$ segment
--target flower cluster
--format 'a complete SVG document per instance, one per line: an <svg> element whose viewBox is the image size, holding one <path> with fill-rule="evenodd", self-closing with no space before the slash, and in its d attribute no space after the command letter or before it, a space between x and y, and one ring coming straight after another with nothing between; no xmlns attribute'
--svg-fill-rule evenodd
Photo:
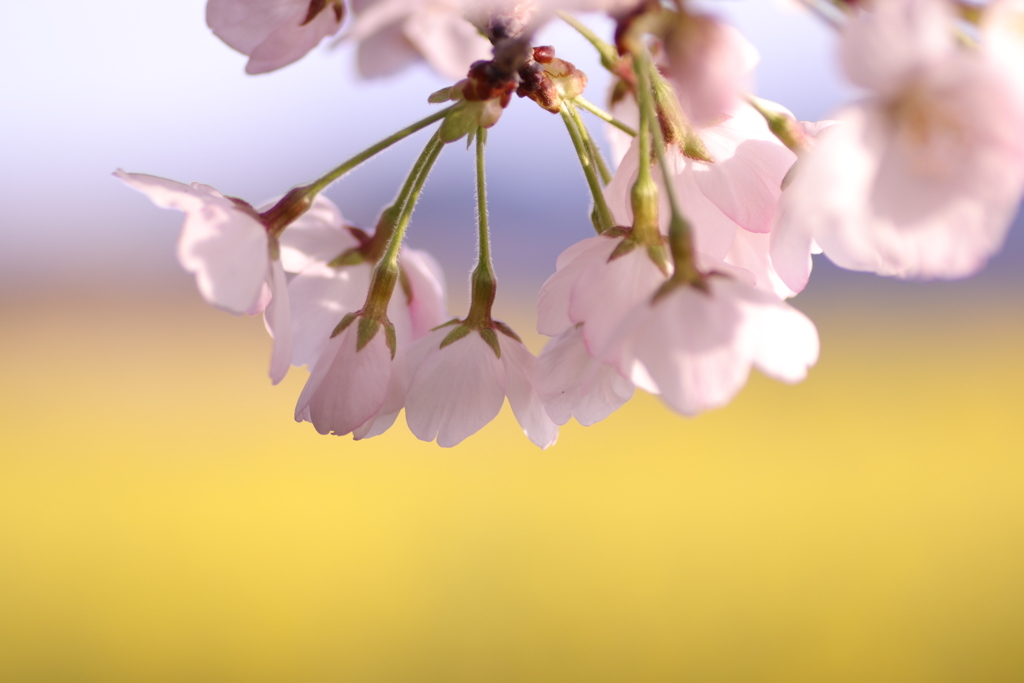
<svg viewBox="0 0 1024 683"><path fill-rule="evenodd" d="M814 252L845 268L904 278L961 278L975 273L999 250L1024 192L1024 5L1015 0L965 6L948 0L805 0L835 27L844 72L866 95L822 123L799 122L784 106L757 98L749 90L758 53L733 27L685 2L572 0L209 0L207 20L217 37L249 57L248 73L263 73L295 62L330 34L355 43L363 75L383 77L421 58L457 83L429 96L446 107L379 142L321 177L260 208L204 186L118 171L116 176L160 206L185 212L178 257L208 303L236 314L262 314L274 342L269 376L277 384L292 365L310 368L294 414L323 434L375 437L392 426L403 409L409 430L421 439L452 447L495 419L506 399L529 440L546 449L571 417L586 426L606 418L641 388L685 416L727 405L743 387L753 367L783 382L800 382L818 359L819 341L813 322L785 301L807 286ZM498 282L491 263L484 157L487 129L496 125L515 95L561 117L590 187L595 233L564 250L538 296L537 330L551 339L536 358L509 326L492 316ZM429 254L402 246L412 213L435 161L446 145L464 138L475 146L480 245L466 315L450 319L441 267ZM383 209L373 231L352 226L321 191L382 149L436 123L436 128L392 204ZM531 39L539 26L557 16L581 31L615 80L607 112L584 98L587 74ZM572 11L607 11L617 20L614 38L606 42L577 20ZM607 122L614 172L589 133L581 110Z"/></svg>

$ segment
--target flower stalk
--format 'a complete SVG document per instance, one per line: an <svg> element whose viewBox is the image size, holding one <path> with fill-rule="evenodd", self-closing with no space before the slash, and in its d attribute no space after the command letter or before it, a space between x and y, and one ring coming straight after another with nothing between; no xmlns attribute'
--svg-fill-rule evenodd
<svg viewBox="0 0 1024 683"><path fill-rule="evenodd" d="M486 129L480 128L477 133L476 146L476 175L478 214L478 257L476 266L471 277L472 287L470 309L465 322L469 327L481 329L488 327L492 323L491 310L496 294L496 281L491 256L486 191L485 164L484 152L486 141Z"/></svg>
<svg viewBox="0 0 1024 683"><path fill-rule="evenodd" d="M573 115L568 110L568 106L562 105L560 112L576 151L593 198L595 205L595 228L600 235L614 227L614 221L605 199L601 182L586 143Z"/></svg>
<svg viewBox="0 0 1024 683"><path fill-rule="evenodd" d="M670 214L668 241L673 264L673 273L669 282L656 294L656 298L678 284L692 284L699 287L703 282L703 278L696 265L692 228L682 212L675 193L672 189L672 179L667 164L665 152L666 145L662 131L654 116L655 104L650 94L650 73L656 68L647 53L634 59L640 95L641 125L646 125L646 129L653 138L655 154L664 179ZM641 156L641 169L644 165L643 156Z"/></svg>
<svg viewBox="0 0 1024 683"><path fill-rule="evenodd" d="M567 105L580 132L592 161L598 170L603 185L607 185L611 181L612 175L606 163L603 158L597 145L586 126L581 116L577 107L570 100Z"/></svg>
<svg viewBox="0 0 1024 683"><path fill-rule="evenodd" d="M439 133L435 133L427 144L413 168L409 178L415 177L410 187L399 217L387 245L386 251L374 267L366 300L360 312L346 317L335 330L332 336L339 334L355 317L359 317L358 351L370 343L382 324L388 337L388 345L394 357L395 352L394 329L387 317L387 309L400 275L398 263L398 254L414 209L426 180L443 146L440 140Z"/></svg>
<svg viewBox="0 0 1024 683"><path fill-rule="evenodd" d="M637 131L625 123L617 119L611 114L598 107L581 96L577 96L574 100L574 103L602 120L610 124L631 137L636 137Z"/></svg>
<svg viewBox="0 0 1024 683"><path fill-rule="evenodd" d="M312 204L314 198L331 184L367 160L396 143L432 124L446 117L459 103L436 112L398 131L360 152L318 179L308 184L293 188L273 207L260 215L272 236L279 236L289 224L305 212Z"/></svg>

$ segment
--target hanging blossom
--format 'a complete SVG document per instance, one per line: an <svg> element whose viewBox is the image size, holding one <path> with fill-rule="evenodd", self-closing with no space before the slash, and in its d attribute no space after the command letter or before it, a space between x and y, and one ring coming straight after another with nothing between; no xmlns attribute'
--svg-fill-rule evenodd
<svg viewBox="0 0 1024 683"><path fill-rule="evenodd" d="M659 395L673 409L688 416L727 404L746 382L752 366L771 377L791 383L802 380L818 356L818 336L811 320L772 294L753 287L749 274L717 263L720 273L706 278L704 286L680 285L658 295L670 278L641 247L612 258L627 237L598 236L571 246L560 258L557 271L542 288L538 312L538 331L554 337L541 355L538 389L552 418L562 424L572 415L583 424L591 424L609 415L631 397L634 385Z"/></svg>
<svg viewBox="0 0 1024 683"><path fill-rule="evenodd" d="M363 258L356 258L344 263L334 263L346 255L357 255L373 238L373 234L345 224L342 214L335 204L321 194L309 211L290 225L280 238L281 260L285 271L293 274L288 283L293 344L292 365L313 367L329 340L331 333L344 316L361 309L369 290L374 262ZM387 314L396 327L399 341L412 342L447 320L446 290L443 271L435 258L425 251L403 248L399 254L403 286L392 299Z"/></svg>
<svg viewBox="0 0 1024 683"><path fill-rule="evenodd" d="M311 373L296 406L295 420L311 422L320 434L351 435L358 440L379 435L391 427L403 407L409 382L406 357L410 345L446 319L446 296L443 273L434 258L424 252L403 248L399 253L400 283L388 302L386 323L371 320L364 323L359 315L371 289L375 258L371 254L375 235L345 224L340 211L329 199L319 196L308 212L294 222L281 237L282 260L287 270L296 273L287 286L292 306L293 365L308 365ZM377 328L371 340L360 348L360 324Z"/></svg>
<svg viewBox="0 0 1024 683"><path fill-rule="evenodd" d="M291 64L303 57L326 37L338 33L345 15L345 6L341 0L209 0L206 11L207 24L219 38L232 48L250 57L245 70L250 74L266 73Z"/></svg>
<svg viewBox="0 0 1024 683"><path fill-rule="evenodd" d="M795 293L776 269L788 253L771 254L771 232L782 191L783 181L797 157L772 134L761 114L748 104L740 104L718 122L709 126L692 128L690 157L679 145L668 148L666 157L675 192L691 223L700 258L707 258L749 271L759 287L786 299ZM628 225L631 219L629 190L636 178L638 166L638 143L634 140L605 192L609 206L618 223ZM670 214L666 187L657 173L662 231L666 231Z"/></svg>
<svg viewBox="0 0 1024 683"><path fill-rule="evenodd" d="M439 446L452 447L490 423L498 414L506 397L515 416L527 437L540 448L547 448L556 442L558 428L548 416L534 387L537 360L510 329L500 324L495 328L474 329L448 343L444 343L456 328L445 326L429 334L414 345L409 353L410 386L405 403L406 417L409 428L420 440L436 440Z"/></svg>
<svg viewBox="0 0 1024 683"><path fill-rule="evenodd" d="M682 12L672 21L664 39L666 68L668 79L672 84L684 115L693 123L705 126L733 111L750 90L751 76L760 59L758 51L737 29L711 15Z"/></svg>
<svg viewBox="0 0 1024 683"><path fill-rule="evenodd" d="M275 254L279 248L254 208L241 200L226 197L212 187L197 183L188 185L150 175L124 172L119 170L114 175L131 187L144 194L159 207L182 211L186 215L178 245L178 259L184 269L194 275L201 295L211 305L235 314L264 314L268 329L274 340L270 372L271 379L276 385L287 374L291 356L290 311L285 273L280 259Z"/></svg>
<svg viewBox="0 0 1024 683"><path fill-rule="evenodd" d="M961 278L977 272L1001 247L1024 190L1024 110L1008 70L983 51L967 49L956 44L948 5L932 0L887 0L855 15L845 27L842 42L843 65L851 81L871 93L868 98L837 113L839 124L824 130L800 164L785 195L777 242L789 249L800 244L807 255L815 242L840 267L906 278ZM797 272L780 273L794 292L803 289L809 275L810 259L795 259L804 266Z"/></svg>

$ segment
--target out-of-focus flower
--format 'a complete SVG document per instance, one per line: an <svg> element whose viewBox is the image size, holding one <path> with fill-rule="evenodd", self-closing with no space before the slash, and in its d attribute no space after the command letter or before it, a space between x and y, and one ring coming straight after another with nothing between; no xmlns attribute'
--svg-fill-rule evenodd
<svg viewBox="0 0 1024 683"><path fill-rule="evenodd" d="M250 74L266 73L288 65L304 56L324 38L337 32L344 17L344 4L339 0L209 0L206 12L207 24L219 38L232 48L250 57L245 70Z"/></svg>
<svg viewBox="0 0 1024 683"><path fill-rule="evenodd" d="M178 259L184 269L195 276L198 289L205 300L212 305L235 314L256 314L267 310L266 321L274 343L270 375L275 384L286 375L291 351L290 313L284 272L280 260L271 258L272 240L255 210L245 202L226 197L212 187L196 183L189 185L145 174L128 173L118 170L115 176L151 199L158 207L180 210L186 215L178 245Z"/></svg>
<svg viewBox="0 0 1024 683"><path fill-rule="evenodd" d="M413 344L408 356L411 380L405 402L406 417L410 430L423 441L435 440L442 447L454 446L481 429L497 416L506 397L525 434L537 447L548 448L557 440L558 428L547 415L533 385L537 360L521 342L503 331L491 329L474 330L442 347L443 343L455 328L446 325ZM485 340L486 333L493 341Z"/></svg>
<svg viewBox="0 0 1024 683"><path fill-rule="evenodd" d="M665 37L665 46L669 80L673 85L683 112L692 124L708 125L733 111L749 90L752 73L760 59L757 49L735 28L711 16L681 12Z"/></svg>
<svg viewBox="0 0 1024 683"><path fill-rule="evenodd" d="M422 59L440 74L452 79L464 78L472 62L489 58L491 51L490 43L465 17L468 4L459 0L354 0L351 4L353 20L343 39L358 42L357 63L361 74L366 77L378 77L391 75Z"/></svg>
<svg viewBox="0 0 1024 683"><path fill-rule="evenodd" d="M772 378L792 383L802 380L818 358L819 342L815 327L806 316L774 296L726 276L713 275L705 279L706 290L691 286L678 286L653 301L637 307L619 329L620 341L615 358L619 371L641 387L652 386L670 407L683 414L692 415L727 404L745 384L753 365Z"/></svg>
<svg viewBox="0 0 1024 683"><path fill-rule="evenodd" d="M1012 78L983 51L965 50L954 42L953 24L946 3L923 0L886 0L849 20L843 39L844 66L850 79L873 96L838 113L840 123L820 133L815 146L802 160L785 194L777 239L788 245L817 243L831 260L842 267L907 278L958 278L974 274L1001 247L1024 188L1024 112ZM809 272L809 261L804 257L805 269L781 274L790 288L802 290Z"/></svg>

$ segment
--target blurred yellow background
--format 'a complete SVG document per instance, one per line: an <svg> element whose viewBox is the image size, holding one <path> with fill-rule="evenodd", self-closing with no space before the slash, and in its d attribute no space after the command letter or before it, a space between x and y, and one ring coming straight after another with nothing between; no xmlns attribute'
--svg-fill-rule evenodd
<svg viewBox="0 0 1024 683"><path fill-rule="evenodd" d="M806 383L791 387L755 377L733 406L692 420L674 416L650 396L640 396L595 428L566 427L553 450L538 452L522 435L507 409L496 423L452 451L416 441L401 422L384 437L365 442L321 436L290 418L305 372L295 369L281 387L271 387L265 376L269 345L258 319L238 319L207 309L197 297L80 291L2 299L0 427L0 681L1024 681L1024 356L1024 316L1018 299L984 296L888 300L883 308L845 303L815 309L824 355ZM522 332L531 326L526 314L511 318Z"/></svg>

